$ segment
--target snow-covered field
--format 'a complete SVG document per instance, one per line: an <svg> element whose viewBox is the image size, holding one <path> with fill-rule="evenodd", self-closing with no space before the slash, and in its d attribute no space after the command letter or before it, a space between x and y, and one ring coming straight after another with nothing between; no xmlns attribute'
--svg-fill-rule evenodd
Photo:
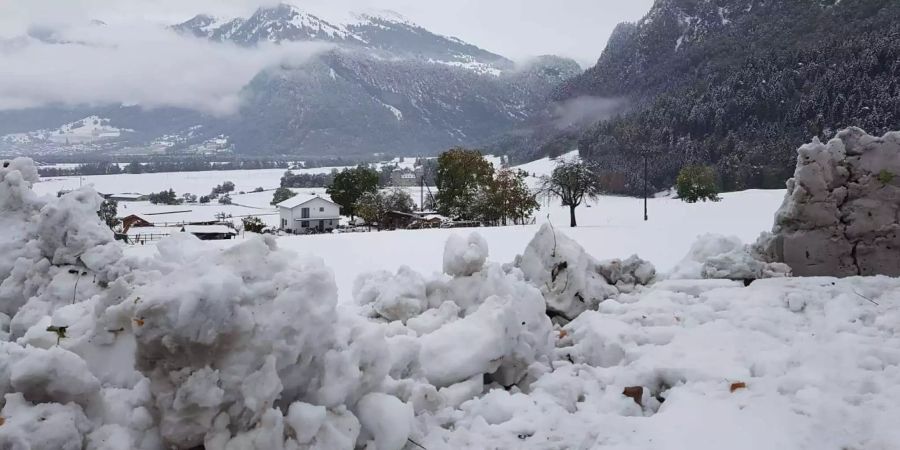
<svg viewBox="0 0 900 450"><path fill-rule="evenodd" d="M448 237L477 231L489 243L491 260L507 263L521 253L543 223L547 223L547 213L556 228L577 240L591 254L600 259L624 257L636 254L651 261L662 270L668 271L686 254L697 237L708 232L736 236L745 242L751 242L762 232L771 228L772 217L782 200L785 191L747 191L725 195L721 202L690 205L668 198L651 199L649 203L650 221L643 222L643 200L619 197L604 197L578 210L580 227L573 229L568 228L569 213L567 208L545 202L537 225L475 229L444 229L392 231L303 236L282 236L277 239L279 247L322 258L334 271L338 282L340 299L347 300L350 296L350 287L358 275L373 270L395 270L405 265L425 274L441 272L442 260L438 258ZM155 252L154 247L138 246L129 248L128 252L147 256ZM235 241L220 241L209 244L225 248L238 244L248 238L244 235ZM263 216L265 220L277 222L278 216ZM153 216L157 220L172 216ZM208 207L218 212L217 205Z"/></svg>
<svg viewBox="0 0 900 450"><path fill-rule="evenodd" d="M665 197L650 200L650 222L643 222L640 200L606 197L579 212L579 229L567 229L568 211L555 205L546 206L537 225L473 230L430 230L295 237L245 236L238 241L209 243L181 234L152 246L122 247L93 214L100 201L90 188L42 198L29 188L36 172L26 160L0 169L0 385L0 448L63 449L151 449L204 447L208 449L594 449L900 449L900 338L900 280L889 278L774 278L745 283L706 277L731 273L780 274L780 267L759 261L735 240L708 237L692 247L698 235L721 232L749 242L770 226L783 191L750 191L726 195L721 203L689 205ZM260 184L220 172L212 181L168 180L201 193L229 178L245 191ZM35 183L35 191L55 194L58 185ZM656 267L637 259L600 263L636 253Z"/></svg>

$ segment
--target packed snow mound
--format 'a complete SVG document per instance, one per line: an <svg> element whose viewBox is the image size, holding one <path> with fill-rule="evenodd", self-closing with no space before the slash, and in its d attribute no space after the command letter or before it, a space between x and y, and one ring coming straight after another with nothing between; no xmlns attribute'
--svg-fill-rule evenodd
<svg viewBox="0 0 900 450"><path fill-rule="evenodd" d="M393 276L385 271L362 276L356 282L355 297L365 313L385 325L391 348L403 341L402 357L394 361L390 374L411 376L437 388L449 388L449 398L435 392L437 404L455 403L460 392L473 389L453 386L478 377L478 386L473 392L480 393L483 377L502 386L511 386L523 380L534 363L548 365L553 346L550 319L546 316L544 301L540 292L524 280L523 274L518 269L485 262L488 252L487 244L481 236L474 233L466 237L455 236L448 240L443 257L445 270L450 277L438 276L428 280L406 268L402 268Z"/></svg>
<svg viewBox="0 0 900 450"><path fill-rule="evenodd" d="M699 236L685 257L669 274L668 279L717 279L740 280L754 280L758 279L790 276L791 272L790 268L786 264L765 262L763 257L756 253L753 247L745 244L738 238L712 234Z"/></svg>
<svg viewBox="0 0 900 450"><path fill-rule="evenodd" d="M776 214L772 235L763 235L759 244L771 260L785 263L792 267L795 275L810 276L900 275L900 132L887 133L882 137L874 137L857 128L848 128L824 145L817 139L798 150L799 155L794 178L788 181L788 190L783 204Z"/></svg>
<svg viewBox="0 0 900 450"><path fill-rule="evenodd" d="M273 406L289 406L291 401L302 401L332 407L355 402L362 393L378 385L387 372L385 341L376 333L351 327L349 335L337 332L341 325L335 309L337 293L331 272L318 260L300 260L292 253L277 251L273 237L252 240L222 252L214 250L175 258L183 263L163 268L160 280L136 289L124 304L134 309L116 308L109 325L125 326L132 321L136 340L136 366L150 381L161 417L160 430L165 441L182 448L201 445L213 422L223 421L231 430L250 431Z"/></svg>
<svg viewBox="0 0 900 450"><path fill-rule="evenodd" d="M360 398L380 387L389 370L389 355L382 329L355 314L339 314L336 308L337 289L330 271L317 259L305 259L278 249L273 238L256 238L223 252L210 247L188 234L180 234L160 243L158 256L147 259L127 258L97 214L102 199L88 187L57 198L38 198L30 189L35 169L29 160L14 160L0 171L0 226L9 233L0 233L0 287L2 342L0 346L0 387L7 395L1 402L5 424L0 427L0 448L58 449L63 448L153 449L172 448L300 448L299 436L308 448L353 448L362 429L350 409ZM305 404L318 411L318 424L298 424L298 412L302 417Z"/></svg>
<svg viewBox="0 0 900 450"><path fill-rule="evenodd" d="M547 310L570 320L587 310L596 310L601 301L617 296L621 290L630 291L637 286L649 284L655 278L655 268L649 263L634 256L625 261L614 260L601 263L591 256L576 242L561 233L557 233L550 224L545 224L528 245L521 257L517 258L516 264L522 271L528 281L538 287L546 300Z"/></svg>

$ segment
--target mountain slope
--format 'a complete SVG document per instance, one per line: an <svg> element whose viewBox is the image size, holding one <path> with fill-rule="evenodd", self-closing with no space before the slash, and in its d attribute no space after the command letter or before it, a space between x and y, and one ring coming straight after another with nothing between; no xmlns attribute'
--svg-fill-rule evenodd
<svg viewBox="0 0 900 450"><path fill-rule="evenodd" d="M535 75L537 69L494 76L481 74L465 69L410 60L383 61L357 52L333 50L300 70L269 71L257 77L247 89L248 95L240 116L241 134L234 137L237 148L250 148L266 142L266 153L290 153L311 154L320 151L330 154L346 152L350 149L366 149L371 152L414 154L428 153L458 145L483 141L494 135L498 129L507 129L525 120L534 109L534 92L547 92L554 81L549 74Z"/></svg>
<svg viewBox="0 0 900 450"><path fill-rule="evenodd" d="M433 152L455 145L470 145L482 142L499 132L525 122L557 84L581 72L574 61L553 57L541 57L529 66L516 68L510 60L456 39L437 35L393 13L354 14L352 22L335 23L286 4L271 8L262 8L245 20L220 21L203 15L175 27L179 31L214 40L227 40L243 46L300 41L329 42L337 45L302 67L273 69L259 75L245 90L245 102L237 120L227 120L209 130L216 133L229 132L237 150L245 153L354 154L380 152L412 154Z"/></svg>
<svg viewBox="0 0 900 450"><path fill-rule="evenodd" d="M113 126L134 130L115 143L128 151L191 152L191 146L227 135L230 149L242 154L362 155L371 153L414 154L434 153L456 145L479 145L498 133L520 127L542 107L544 101L558 84L582 71L572 59L544 56L524 66L517 66L506 58L460 40L430 32L395 13L383 11L349 15L338 21L284 3L273 7L261 8L247 18L218 18L203 14L169 28L183 35L252 49L298 42L325 43L330 47L304 64L269 68L256 76L242 91L239 113L230 117L213 117L185 110L151 110L115 105L98 108L87 107L45 115L73 120L94 115L109 119ZM10 119L8 128L0 122L0 135L55 128L62 125L32 114L0 113ZM48 154L59 146L41 141L33 146ZM40 128L20 129L19 124L40 123ZM0 138L0 152L6 151ZM84 146L77 153L91 151ZM104 152L115 145L107 143Z"/></svg>
<svg viewBox="0 0 900 450"><path fill-rule="evenodd" d="M641 191L644 153L650 155L651 181L656 189L670 186L682 165L696 163L716 165L724 188L781 187L790 175L796 148L813 137L830 138L839 128L855 125L877 134L900 126L900 62L900 25L894 20L900 13L900 3L888 0L799 0L787 2L764 0L657 0L649 14L637 24L624 24L617 29L596 66L557 87L553 95L556 104L583 98L627 98L630 111L588 127L548 130L546 119L532 128L546 132L530 144L537 154L577 145L585 157L601 162L607 171L622 174L627 181L615 190L632 193Z"/></svg>

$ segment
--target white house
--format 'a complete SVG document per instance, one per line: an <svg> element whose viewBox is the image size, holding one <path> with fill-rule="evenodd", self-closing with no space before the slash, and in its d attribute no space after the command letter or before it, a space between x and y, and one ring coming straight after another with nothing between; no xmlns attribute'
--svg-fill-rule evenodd
<svg viewBox="0 0 900 450"><path fill-rule="evenodd" d="M286 232L298 234L313 230L323 232L333 230L339 226L340 212L340 205L318 196L306 195L297 195L278 204L280 216L280 228Z"/></svg>

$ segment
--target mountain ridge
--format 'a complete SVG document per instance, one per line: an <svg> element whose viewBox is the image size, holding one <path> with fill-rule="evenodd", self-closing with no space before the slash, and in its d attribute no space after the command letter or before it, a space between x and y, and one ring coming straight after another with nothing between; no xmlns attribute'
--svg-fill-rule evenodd
<svg viewBox="0 0 900 450"><path fill-rule="evenodd" d="M657 0L646 16L636 23L619 25L595 66L555 87L543 116L534 117L529 126L497 142L494 148L504 150L523 149L518 160L565 152L575 148L623 182L609 189L618 193L638 194L643 190L643 155L651 159L649 181L653 190L671 187L680 168L691 163L715 166L724 189L782 188L794 165L796 148L816 137L829 140L838 129L857 125L876 135L900 126L900 63L900 25L891 19L900 13L900 3L887 0L800 0L785 2L766 0ZM561 128L552 126L551 107L581 98L620 98L627 107L591 123Z"/></svg>
<svg viewBox="0 0 900 450"><path fill-rule="evenodd" d="M151 147L158 153L191 153L209 140L227 136L230 148L241 154L294 154L332 156L389 153L409 155L434 153L456 145L478 145L499 132L515 128L535 113L556 85L582 71L572 59L549 56L537 58L529 64L516 65L511 60L456 38L436 34L392 12L351 14L352 20L336 23L286 3L268 8L260 8L248 17L218 19L204 13L168 28L185 36L249 48L298 42L313 42L333 45L298 67L272 67L259 73L240 93L243 100L236 116L218 117L176 108L152 110L112 105L100 108L72 108L78 111L54 112L48 107L48 116L76 119L94 115L105 118L119 128L134 130L108 146L129 150ZM0 117L9 117L9 123L35 123L35 114L14 114L3 112ZM0 133L31 131L0 127ZM42 124L40 128L54 129L60 124Z"/></svg>

